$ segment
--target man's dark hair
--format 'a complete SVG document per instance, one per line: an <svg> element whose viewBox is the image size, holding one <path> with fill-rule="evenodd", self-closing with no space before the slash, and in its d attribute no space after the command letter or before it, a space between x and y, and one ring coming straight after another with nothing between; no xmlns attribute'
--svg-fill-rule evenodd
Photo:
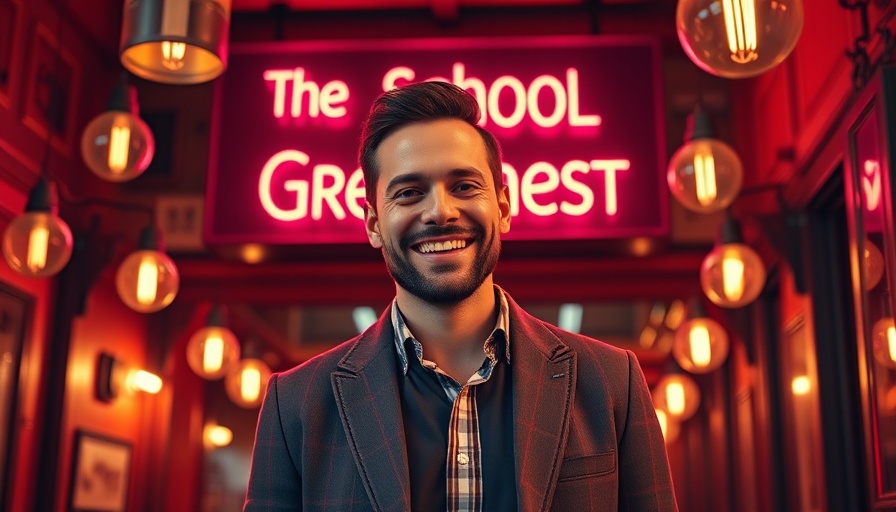
<svg viewBox="0 0 896 512"><path fill-rule="evenodd" d="M498 194L503 183L500 145L491 133L477 125L480 118L480 108L474 97L458 86L445 82L433 81L413 84L385 92L375 100L362 129L359 159L364 176L367 202L374 208L376 203L376 185L380 170L376 157L376 151L384 139L398 129L412 123L430 121L440 119L458 119L466 122L477 129L485 144L488 162Z"/></svg>

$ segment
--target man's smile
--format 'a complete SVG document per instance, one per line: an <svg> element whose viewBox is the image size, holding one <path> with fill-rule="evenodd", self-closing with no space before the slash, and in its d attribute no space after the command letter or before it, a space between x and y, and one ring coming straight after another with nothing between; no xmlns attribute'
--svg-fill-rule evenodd
<svg viewBox="0 0 896 512"><path fill-rule="evenodd" d="M449 239L451 240L433 241L426 241L412 246L412 249L422 254L448 252L466 248L469 243L473 243L471 239Z"/></svg>

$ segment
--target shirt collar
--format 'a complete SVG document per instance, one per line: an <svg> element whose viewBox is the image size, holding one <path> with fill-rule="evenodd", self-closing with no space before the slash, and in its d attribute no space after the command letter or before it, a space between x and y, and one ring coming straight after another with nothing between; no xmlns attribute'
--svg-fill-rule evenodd
<svg viewBox="0 0 896 512"><path fill-rule="evenodd" d="M494 359L496 353L495 344L503 340L503 351L507 363L510 363L509 313L508 302L504 291L495 284L494 289L499 308L496 325L484 343L483 350L486 357ZM415 355L418 359L422 359L422 345L414 337L404 320L397 303L397 297L392 301L391 314L391 319L395 335L394 341L402 368L403 374L407 375L408 367L408 355L404 344L410 339L415 349Z"/></svg>

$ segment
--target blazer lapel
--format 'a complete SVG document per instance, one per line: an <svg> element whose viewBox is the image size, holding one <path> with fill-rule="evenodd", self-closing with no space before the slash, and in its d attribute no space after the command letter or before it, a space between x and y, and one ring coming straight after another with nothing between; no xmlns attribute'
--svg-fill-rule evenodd
<svg viewBox="0 0 896 512"><path fill-rule="evenodd" d="M515 457L520 510L547 510L551 502L566 445L576 378L576 354L540 323L511 302L511 367L513 374L513 395L515 411Z"/></svg>
<svg viewBox="0 0 896 512"><path fill-rule="evenodd" d="M348 444L374 510L410 510L410 493L409 474L397 380L398 371L397 358L392 341L393 332L387 310L376 325L362 336L349 353L339 364L341 370L331 373L332 386Z"/></svg>

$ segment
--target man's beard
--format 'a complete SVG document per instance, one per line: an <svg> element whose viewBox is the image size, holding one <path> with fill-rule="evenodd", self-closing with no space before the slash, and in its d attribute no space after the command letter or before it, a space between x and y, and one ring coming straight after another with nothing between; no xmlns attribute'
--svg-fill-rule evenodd
<svg viewBox="0 0 896 512"><path fill-rule="evenodd" d="M478 227L468 230L457 227L432 227L413 235L405 235L400 239L398 250L393 244L383 244L383 253L389 273L398 285L415 296L429 303L443 305L455 304L471 296L493 271L497 264L501 248L500 239L495 230L490 239L486 241L484 230ZM410 247L420 240L432 237L459 235L465 238L472 237L476 245L476 253L470 272L458 282L454 280L440 279L440 273L457 269L458 264L453 263L433 266L429 278L410 262L406 255L412 251Z"/></svg>

